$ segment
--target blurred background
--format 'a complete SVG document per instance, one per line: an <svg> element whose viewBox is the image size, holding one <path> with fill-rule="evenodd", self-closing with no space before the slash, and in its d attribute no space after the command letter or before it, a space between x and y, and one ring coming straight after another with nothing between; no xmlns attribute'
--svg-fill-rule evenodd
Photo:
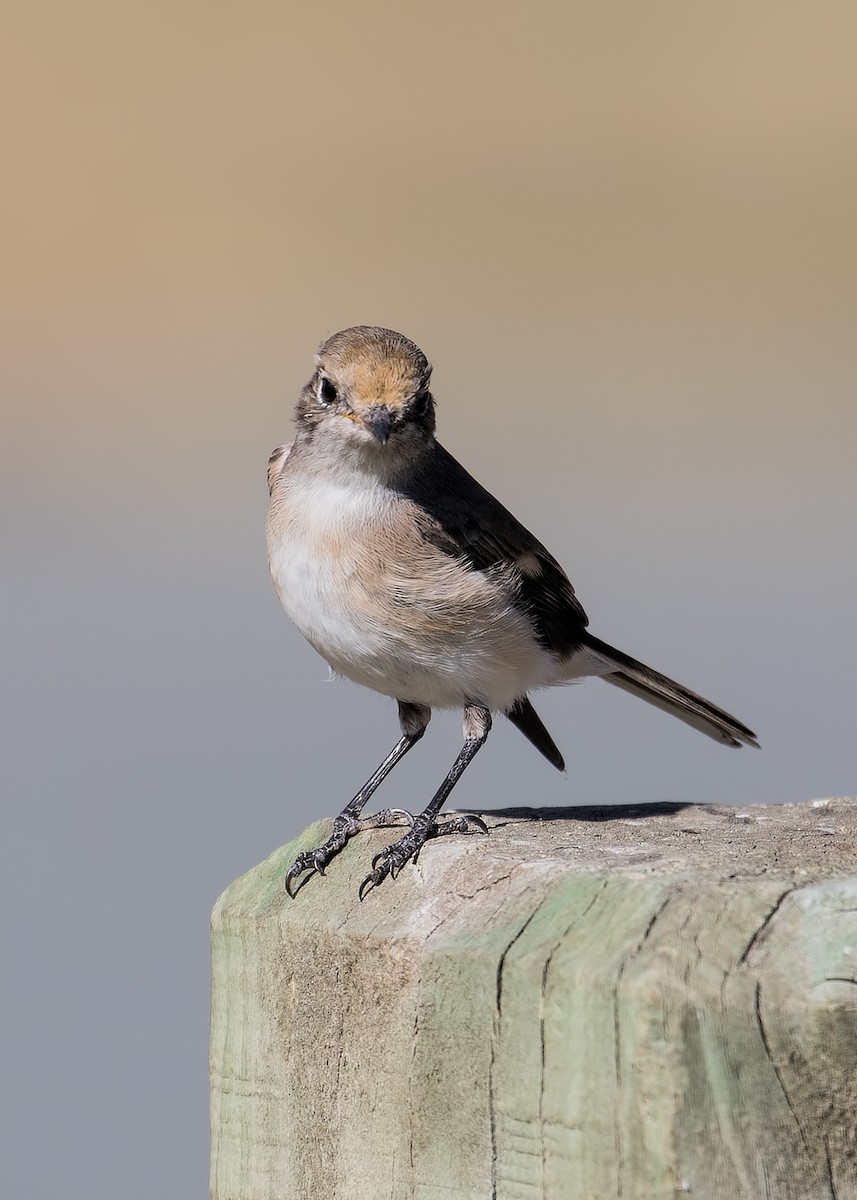
<svg viewBox="0 0 857 1200"><path fill-rule="evenodd" d="M0 19L2 164L2 341L3 889L7 952L2 1195L67 1200L204 1196L207 1176L208 912L222 887L319 816L335 814L398 737L394 703L337 681L286 622L270 586L264 558L265 466L270 448L291 436L291 408L322 336L354 322L390 325L418 341L434 364L441 440L561 558L599 635L714 699L758 731L764 750L729 752L624 694L595 682L543 695L537 705L570 764L562 778L503 722L454 795L459 807L681 800L743 805L854 793L857 300L857 9L848 4L533 4L241 3L6 0ZM377 797L384 804L422 807L460 746L460 716L445 714Z"/></svg>

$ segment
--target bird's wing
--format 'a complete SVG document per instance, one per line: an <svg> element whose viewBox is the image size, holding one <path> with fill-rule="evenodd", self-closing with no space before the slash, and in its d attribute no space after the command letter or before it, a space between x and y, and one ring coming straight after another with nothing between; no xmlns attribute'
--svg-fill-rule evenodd
<svg viewBox="0 0 857 1200"><path fill-rule="evenodd" d="M283 468L291 450L293 443L288 443L279 446L272 452L268 460L267 473L268 486L269 494L273 491L273 487Z"/></svg>
<svg viewBox="0 0 857 1200"><path fill-rule="evenodd" d="M552 652L565 656L579 645L588 619L571 583L559 563L537 539L439 444L435 444L425 463L408 484L406 494L420 509L418 521L422 535L445 553L466 560L475 570L484 571L499 567L510 568L517 585L515 601L532 620L540 642Z"/></svg>

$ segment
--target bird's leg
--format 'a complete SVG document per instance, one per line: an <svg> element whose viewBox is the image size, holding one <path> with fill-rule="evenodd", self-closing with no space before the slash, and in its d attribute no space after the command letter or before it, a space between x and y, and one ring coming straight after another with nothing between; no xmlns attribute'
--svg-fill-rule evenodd
<svg viewBox="0 0 857 1200"><path fill-rule="evenodd" d="M389 875L394 877L409 860L416 860L423 845L430 836L442 833L468 831L471 823L486 833L486 827L478 818L456 817L442 825L437 825L437 817L442 806L464 771L487 738L492 724L490 711L482 705L470 703L464 709L464 745L440 787L426 808L412 819L411 828L400 840L386 847L373 857L372 870L361 883L359 894L361 901L371 888L376 887Z"/></svg>
<svg viewBox="0 0 857 1200"><path fill-rule="evenodd" d="M361 818L360 814L377 788L400 760L422 737L430 719L431 711L428 707L399 701L399 714L402 736L388 755L334 821L331 836L321 845L311 850L302 852L289 867L285 877L285 889L291 898L295 895L293 884L304 871L311 870L323 875L327 865L353 835L361 830L391 823L396 816L401 816L412 822L411 814L401 810L384 810L368 818Z"/></svg>

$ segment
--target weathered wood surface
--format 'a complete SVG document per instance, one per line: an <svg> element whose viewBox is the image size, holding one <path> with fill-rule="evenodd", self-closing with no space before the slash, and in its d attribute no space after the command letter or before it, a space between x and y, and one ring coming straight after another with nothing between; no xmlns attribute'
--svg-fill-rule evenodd
<svg viewBox="0 0 857 1200"><path fill-rule="evenodd" d="M314 876L291 902L282 891L283 872L295 853L325 837L329 823L319 823L226 889L213 914L212 1111L212 1195L218 1200L405 1200L676 1200L856 1200L857 1181L857 801L833 800L783 807L520 810L486 814L492 835L441 839L426 846L419 863L357 903L357 888L373 853L393 838L387 830L358 836L322 878Z"/></svg>

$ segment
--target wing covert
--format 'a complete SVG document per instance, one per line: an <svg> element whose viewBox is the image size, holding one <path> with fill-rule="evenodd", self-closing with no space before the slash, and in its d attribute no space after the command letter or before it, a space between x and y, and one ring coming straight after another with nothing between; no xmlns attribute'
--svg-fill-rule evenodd
<svg viewBox="0 0 857 1200"><path fill-rule="evenodd" d="M498 501L484 488L439 444L435 443L428 469L424 467L408 483L405 494L422 510L419 522L422 535L445 553L465 559L477 570L486 571L498 567L511 568L518 584L517 599L521 608L532 619L538 639L548 649L565 657L578 645L589 620L563 568L544 546Z"/></svg>

